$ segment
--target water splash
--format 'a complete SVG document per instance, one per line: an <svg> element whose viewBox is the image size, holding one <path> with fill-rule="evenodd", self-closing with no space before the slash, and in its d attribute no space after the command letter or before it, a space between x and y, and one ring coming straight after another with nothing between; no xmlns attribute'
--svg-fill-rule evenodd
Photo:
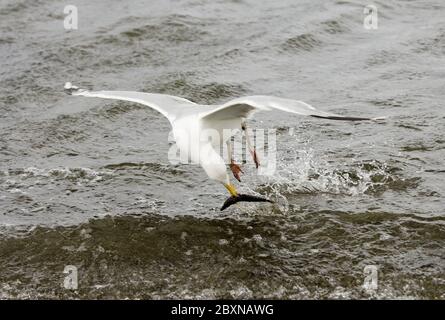
<svg viewBox="0 0 445 320"><path fill-rule="evenodd" d="M299 150L288 150L286 156L281 158L277 165L277 170L274 175L265 177L260 190L274 197L284 197L291 194L316 194L323 193L327 194L355 196L372 193L378 193L386 191L388 189L405 189L416 184L416 179L406 179L396 174L400 169L381 162L377 160L359 160L352 159L348 161L341 159L330 160L327 156L321 155L315 152L315 150L306 146Z"/></svg>

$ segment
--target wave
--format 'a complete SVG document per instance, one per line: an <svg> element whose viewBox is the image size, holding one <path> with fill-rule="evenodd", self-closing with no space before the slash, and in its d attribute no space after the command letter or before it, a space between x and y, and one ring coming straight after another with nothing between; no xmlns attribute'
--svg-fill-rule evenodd
<svg viewBox="0 0 445 320"><path fill-rule="evenodd" d="M318 39L315 35L308 33L307 33L299 35L288 38L283 44L282 47L285 51L310 51L317 47L319 47L322 45L322 41Z"/></svg>
<svg viewBox="0 0 445 320"><path fill-rule="evenodd" d="M8 181L23 180L34 178L47 178L57 180L68 180L72 182L97 182L112 177L112 172L108 170L98 171L88 168L84 168L80 167L76 168L63 168L41 169L33 167L27 167L29 168L8 169L0 172L0 176L9 179L4 183L8 185Z"/></svg>
<svg viewBox="0 0 445 320"><path fill-rule="evenodd" d="M187 171L174 167L171 165L165 165L158 163L144 163L122 162L124 163L108 164L102 168L115 171L126 170L147 170L155 172L167 173L173 175L181 175L186 173Z"/></svg>

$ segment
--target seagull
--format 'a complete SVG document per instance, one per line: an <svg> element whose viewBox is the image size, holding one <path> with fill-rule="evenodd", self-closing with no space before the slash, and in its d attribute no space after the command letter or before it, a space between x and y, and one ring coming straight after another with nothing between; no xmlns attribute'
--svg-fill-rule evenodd
<svg viewBox="0 0 445 320"><path fill-rule="evenodd" d="M272 202L271 200L261 197L239 193L230 181L225 162L219 153L219 146L223 143L227 143L228 158L230 162L229 167L236 180L241 181L240 176L243 172L239 165L235 163L232 152L231 137L223 134L224 129L234 133L244 130L246 137L246 145L257 168L260 164L255 147L252 143L247 132L247 119L258 111L280 111L323 119L352 121L377 120L382 118L373 118L344 116L318 110L302 101L263 95L247 96L234 99L220 105L206 105L198 104L184 98L170 95L129 91L91 91L77 87L68 82L64 86L65 91L68 95L120 100L141 104L149 107L157 111L167 118L171 125L174 139L180 152L190 156L192 161L199 164L204 170L209 178L222 183L230 195L221 208L223 210L239 201L256 202ZM204 130L215 130L219 135L219 141L208 139L201 139L198 133Z"/></svg>

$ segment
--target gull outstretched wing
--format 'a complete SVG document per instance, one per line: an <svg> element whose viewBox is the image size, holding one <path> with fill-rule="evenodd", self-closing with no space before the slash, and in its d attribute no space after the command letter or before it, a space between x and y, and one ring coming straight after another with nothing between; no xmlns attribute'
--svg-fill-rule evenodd
<svg viewBox="0 0 445 320"><path fill-rule="evenodd" d="M371 120L377 120L378 118L357 117L345 116L335 114L318 110L306 103L301 101L289 99L279 98L271 96L248 96L232 100L220 106L213 107L211 111L205 111L201 113L201 120L228 120L236 118L246 118L258 111L268 111L277 110L302 115L334 120L346 120L350 121Z"/></svg>
<svg viewBox="0 0 445 320"><path fill-rule="evenodd" d="M65 83L65 92L71 95L77 96L92 97L121 100L143 104L159 112L167 118L172 123L179 115L189 112L196 112L195 109L200 110L198 105L186 99L179 97L161 94L157 94L128 91L90 91L74 86L70 83Z"/></svg>

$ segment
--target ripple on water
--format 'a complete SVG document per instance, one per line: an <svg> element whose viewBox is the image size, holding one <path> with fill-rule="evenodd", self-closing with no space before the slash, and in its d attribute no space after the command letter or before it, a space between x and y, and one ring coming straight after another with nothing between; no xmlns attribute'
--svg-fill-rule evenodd
<svg viewBox="0 0 445 320"><path fill-rule="evenodd" d="M308 33L304 33L306 34L302 34L288 38L282 45L283 50L288 51L310 51L322 45L322 41L318 39L315 35Z"/></svg>
<svg viewBox="0 0 445 320"><path fill-rule="evenodd" d="M104 166L104 168L116 171L125 170L146 170L150 171L155 172L165 173L173 175L182 175L188 172L187 171L170 165L161 164L157 163L139 163L123 162L125 163L109 164Z"/></svg>
<svg viewBox="0 0 445 320"><path fill-rule="evenodd" d="M171 80L168 76L164 81L161 80L154 90L161 93L169 94L179 96L188 99L197 103L208 104L212 104L220 102L225 99L243 95L248 91L242 84L219 83L215 82L207 83L196 83L191 75L185 74L179 77L176 75L169 75L175 79Z"/></svg>

